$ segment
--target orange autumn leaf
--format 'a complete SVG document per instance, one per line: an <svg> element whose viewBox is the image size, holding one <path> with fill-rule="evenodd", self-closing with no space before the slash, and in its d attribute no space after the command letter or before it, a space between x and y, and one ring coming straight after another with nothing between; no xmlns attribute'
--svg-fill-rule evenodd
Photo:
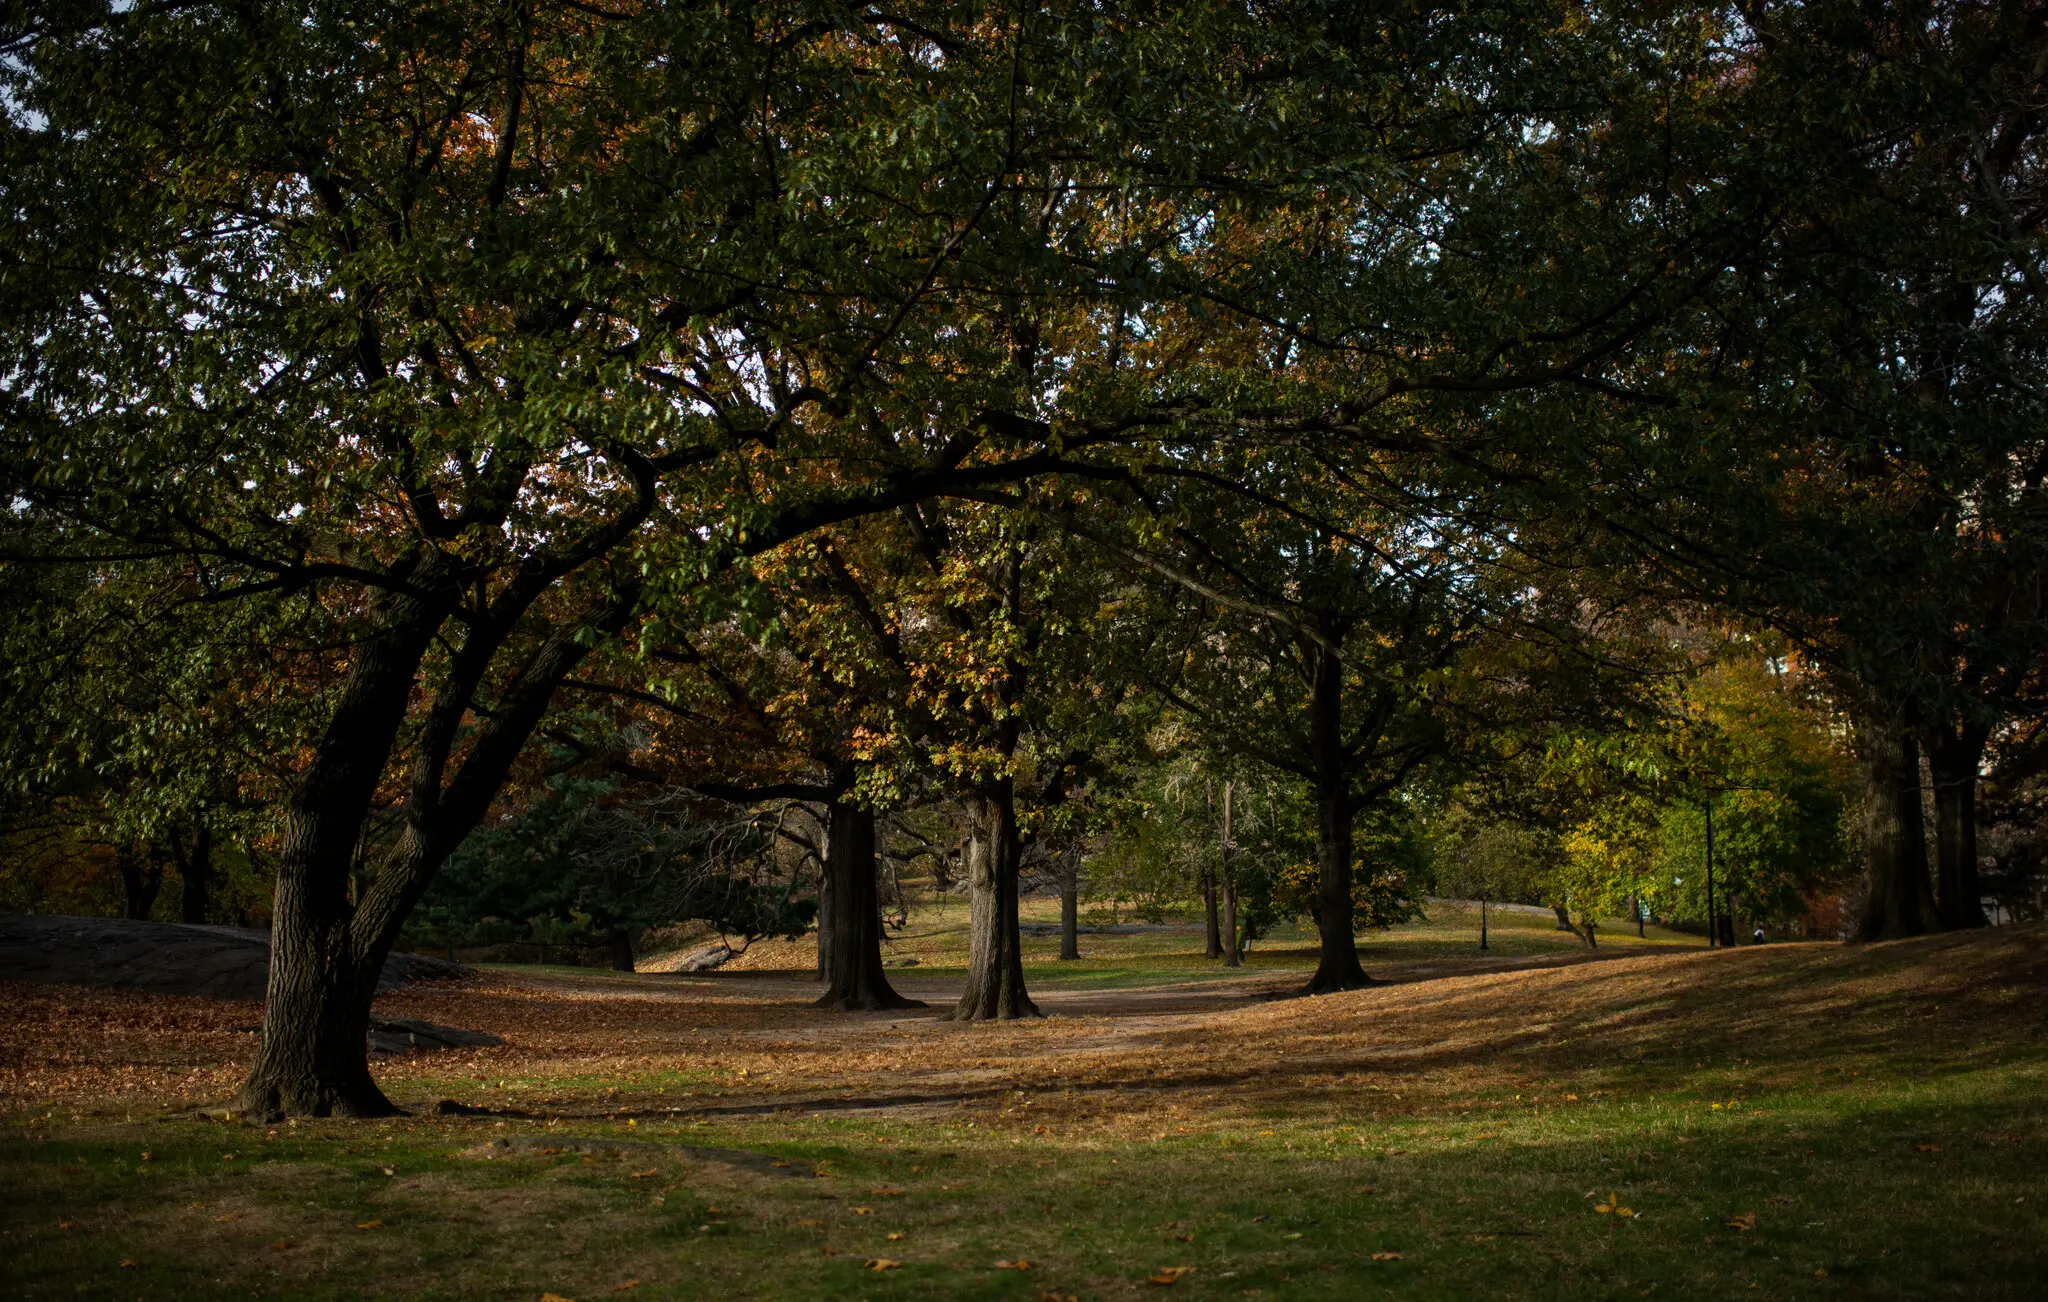
<svg viewBox="0 0 2048 1302"><path fill-rule="evenodd" d="M1755 1231L1758 1219L1756 1212L1750 1211L1745 1213L1730 1217L1724 1223L1726 1227L1743 1232Z"/></svg>
<svg viewBox="0 0 2048 1302"><path fill-rule="evenodd" d="M866 1269L877 1272L900 1268L902 1263L896 1260L884 1258L876 1258L863 1261Z"/></svg>
<svg viewBox="0 0 2048 1302"><path fill-rule="evenodd" d="M1192 1266L1170 1266L1161 1268L1144 1281L1155 1286L1171 1286L1187 1275L1194 1272L1196 1268Z"/></svg>
<svg viewBox="0 0 2048 1302"><path fill-rule="evenodd" d="M1015 1260L999 1260L994 1263L994 1268L1001 1270L1015 1270L1022 1271L1030 1269L1032 1263L1024 1258Z"/></svg>
<svg viewBox="0 0 2048 1302"><path fill-rule="evenodd" d="M1403 1254L1396 1251L1384 1250L1371 1254L1371 1260L1378 1261L1397 1261L1403 1259Z"/></svg>

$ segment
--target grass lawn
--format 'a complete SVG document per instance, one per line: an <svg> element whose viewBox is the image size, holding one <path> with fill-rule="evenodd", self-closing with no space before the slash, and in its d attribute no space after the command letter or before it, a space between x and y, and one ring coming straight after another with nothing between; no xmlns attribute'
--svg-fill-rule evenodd
<svg viewBox="0 0 2048 1302"><path fill-rule="evenodd" d="M756 948L734 971L692 976L503 967L458 990L415 988L380 1001L391 1013L498 1032L507 1046L385 1061L379 1076L411 1116L377 1123L309 1121L267 1129L207 1118L248 1057L253 1006L22 984L0 989L0 1274L8 1296L597 1298L1538 1297L2042 1297L2047 1279L2048 931L2036 926L1870 947L1785 944L1708 953L1696 939L1610 930L1596 957L1539 918L1500 914L1486 957L1464 917L1449 909L1367 944L1366 965L1388 985L1315 999L1285 997L1313 961L1305 937L1274 936L1231 976L1201 958L1198 931L1083 937L1084 962L1056 964L1057 937L1033 939L1029 971L1047 1020L965 1027L922 1013L849 1016L810 1008L802 946ZM957 987L960 918L931 913L896 938L892 978L937 1006ZM443 1098L490 1113L437 1116Z"/></svg>

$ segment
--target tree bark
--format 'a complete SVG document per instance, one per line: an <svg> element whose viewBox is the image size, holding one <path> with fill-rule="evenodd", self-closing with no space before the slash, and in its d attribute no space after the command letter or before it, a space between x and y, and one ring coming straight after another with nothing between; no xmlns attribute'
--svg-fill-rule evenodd
<svg viewBox="0 0 2048 1302"><path fill-rule="evenodd" d="M821 940L830 931L828 989L815 1004L844 1011L901 1009L924 1006L922 1002L906 998L893 989L882 966L880 910L877 881L875 812L869 808L842 797L827 805L825 879L829 884L825 892L832 915L828 924L821 925Z"/></svg>
<svg viewBox="0 0 2048 1302"><path fill-rule="evenodd" d="M1242 958L1238 933L1237 896L1231 857L1234 850L1232 807L1233 783L1226 781L1224 788L1223 833L1218 870L1219 886L1223 899L1224 965L1232 969L1241 966Z"/></svg>
<svg viewBox="0 0 2048 1302"><path fill-rule="evenodd" d="M162 863L153 857L138 854L131 845L116 846L115 855L116 867L122 881L124 917L131 920L148 920L161 888L164 870Z"/></svg>
<svg viewBox="0 0 2048 1302"><path fill-rule="evenodd" d="M182 834L174 827L171 833L171 847L181 880L180 918L182 922L192 925L205 925L209 911L212 870L213 837L210 825L202 815L196 825L190 849L186 848Z"/></svg>
<svg viewBox="0 0 2048 1302"><path fill-rule="evenodd" d="M834 926L837 916L834 875L830 861L831 850L828 838L826 854L820 866L819 905L817 925L817 967L815 979L829 982L832 978L836 954ZM827 834L829 839L830 830L828 825Z"/></svg>
<svg viewBox="0 0 2048 1302"><path fill-rule="evenodd" d="M1317 845L1319 887L1317 917L1320 945L1319 964L1307 988L1310 994L1367 987L1375 983L1363 971L1358 958L1354 930L1352 879L1353 833L1349 767L1346 762L1342 732L1343 682L1342 661L1334 651L1320 644L1316 648L1311 693L1310 744L1314 762L1318 822Z"/></svg>
<svg viewBox="0 0 2048 1302"><path fill-rule="evenodd" d="M1866 812L1865 847L1869 892L1858 930L1859 939L1868 941L1915 936L1933 929L1937 917L1927 867L1918 746L1910 734L1893 719L1865 720L1858 739L1859 756L1864 771Z"/></svg>
<svg viewBox="0 0 2048 1302"><path fill-rule="evenodd" d="M263 1034L256 1058L238 1096L244 1109L262 1118L297 1115L377 1117L397 1111L370 1077L367 1062L368 1015L377 973L390 940L364 948L352 928L351 868L376 789L405 717L419 666L441 621L409 598L396 598L383 631L360 647L328 727L287 803L273 907L271 953ZM402 850L422 850L415 832L408 831Z"/></svg>
<svg viewBox="0 0 2048 1302"><path fill-rule="evenodd" d="M1061 897L1061 944L1059 956L1060 961L1078 961L1081 957L1078 947L1078 855L1071 853L1063 855L1064 867L1060 875Z"/></svg>
<svg viewBox="0 0 2048 1302"><path fill-rule="evenodd" d="M1219 893L1215 869L1205 866L1202 871L1205 912L1205 958L1218 959L1224 954L1219 913Z"/></svg>
<svg viewBox="0 0 2048 1302"><path fill-rule="evenodd" d="M969 967L966 988L949 1017L960 1021L1007 1020L1042 1015L1026 992L1022 963L1018 911L1018 872L1020 848L1015 820L1013 783L1007 776L987 785L972 802L967 864L971 902Z"/></svg>
<svg viewBox="0 0 2048 1302"><path fill-rule="evenodd" d="M1221 874L1221 885L1225 949L1223 959L1225 967L1238 969L1242 964L1242 953L1239 932L1237 891L1233 872L1226 862Z"/></svg>
<svg viewBox="0 0 2048 1302"><path fill-rule="evenodd" d="M611 970L629 973L636 971L634 947L629 930L623 926L615 926L609 932L607 939Z"/></svg>
<svg viewBox="0 0 2048 1302"><path fill-rule="evenodd" d="M1987 737L1980 728L1969 726L1929 748L1937 821L1937 907L1940 924L1949 930L1986 926L1978 877L1976 798L1979 766Z"/></svg>

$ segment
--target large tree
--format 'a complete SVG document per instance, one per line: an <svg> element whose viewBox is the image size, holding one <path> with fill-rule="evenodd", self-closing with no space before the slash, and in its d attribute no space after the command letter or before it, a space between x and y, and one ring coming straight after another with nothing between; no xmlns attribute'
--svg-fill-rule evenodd
<svg viewBox="0 0 2048 1302"><path fill-rule="evenodd" d="M560 684L603 641L730 562L832 522L1046 466L1044 411L1023 410L971 298L983 267L1014 267L1022 178L1043 178L1085 96L1065 29L790 6L592 8L449 2L423 8L71 5L11 36L1 172L12 212L4 261L7 489L17 503L17 560L120 567L187 586L203 604L261 603L299 616L316 710L283 814L266 1035L241 1097L252 1112L375 1114L390 1107L364 1064L363 1028L383 955L436 869L484 815ZM405 828L357 892L352 859L371 809L395 792ZM916 418L872 423L859 418L876 392Z"/></svg>

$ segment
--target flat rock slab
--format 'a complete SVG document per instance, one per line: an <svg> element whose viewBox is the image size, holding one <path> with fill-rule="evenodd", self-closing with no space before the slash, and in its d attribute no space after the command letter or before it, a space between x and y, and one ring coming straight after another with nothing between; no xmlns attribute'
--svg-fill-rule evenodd
<svg viewBox="0 0 2048 1302"><path fill-rule="evenodd" d="M368 1037L368 1047L372 1054L387 1055L461 1048L498 1046L506 1043L500 1037L486 1033L444 1026L418 1020L372 1017Z"/></svg>
<svg viewBox="0 0 2048 1302"><path fill-rule="evenodd" d="M808 1164L744 1150L572 1136L537 1135L500 1138L461 1152L461 1156L486 1160L517 1156L573 1154L619 1158L654 1159L664 1157L721 1164L772 1177L814 1177L817 1171Z"/></svg>
<svg viewBox="0 0 2048 1302"><path fill-rule="evenodd" d="M62 916L0 914L0 979L133 988L160 993L255 1001L264 999L269 960L269 933L255 929ZM411 982L452 979L474 975L474 969L438 957L393 953L385 962L378 987L380 993Z"/></svg>

